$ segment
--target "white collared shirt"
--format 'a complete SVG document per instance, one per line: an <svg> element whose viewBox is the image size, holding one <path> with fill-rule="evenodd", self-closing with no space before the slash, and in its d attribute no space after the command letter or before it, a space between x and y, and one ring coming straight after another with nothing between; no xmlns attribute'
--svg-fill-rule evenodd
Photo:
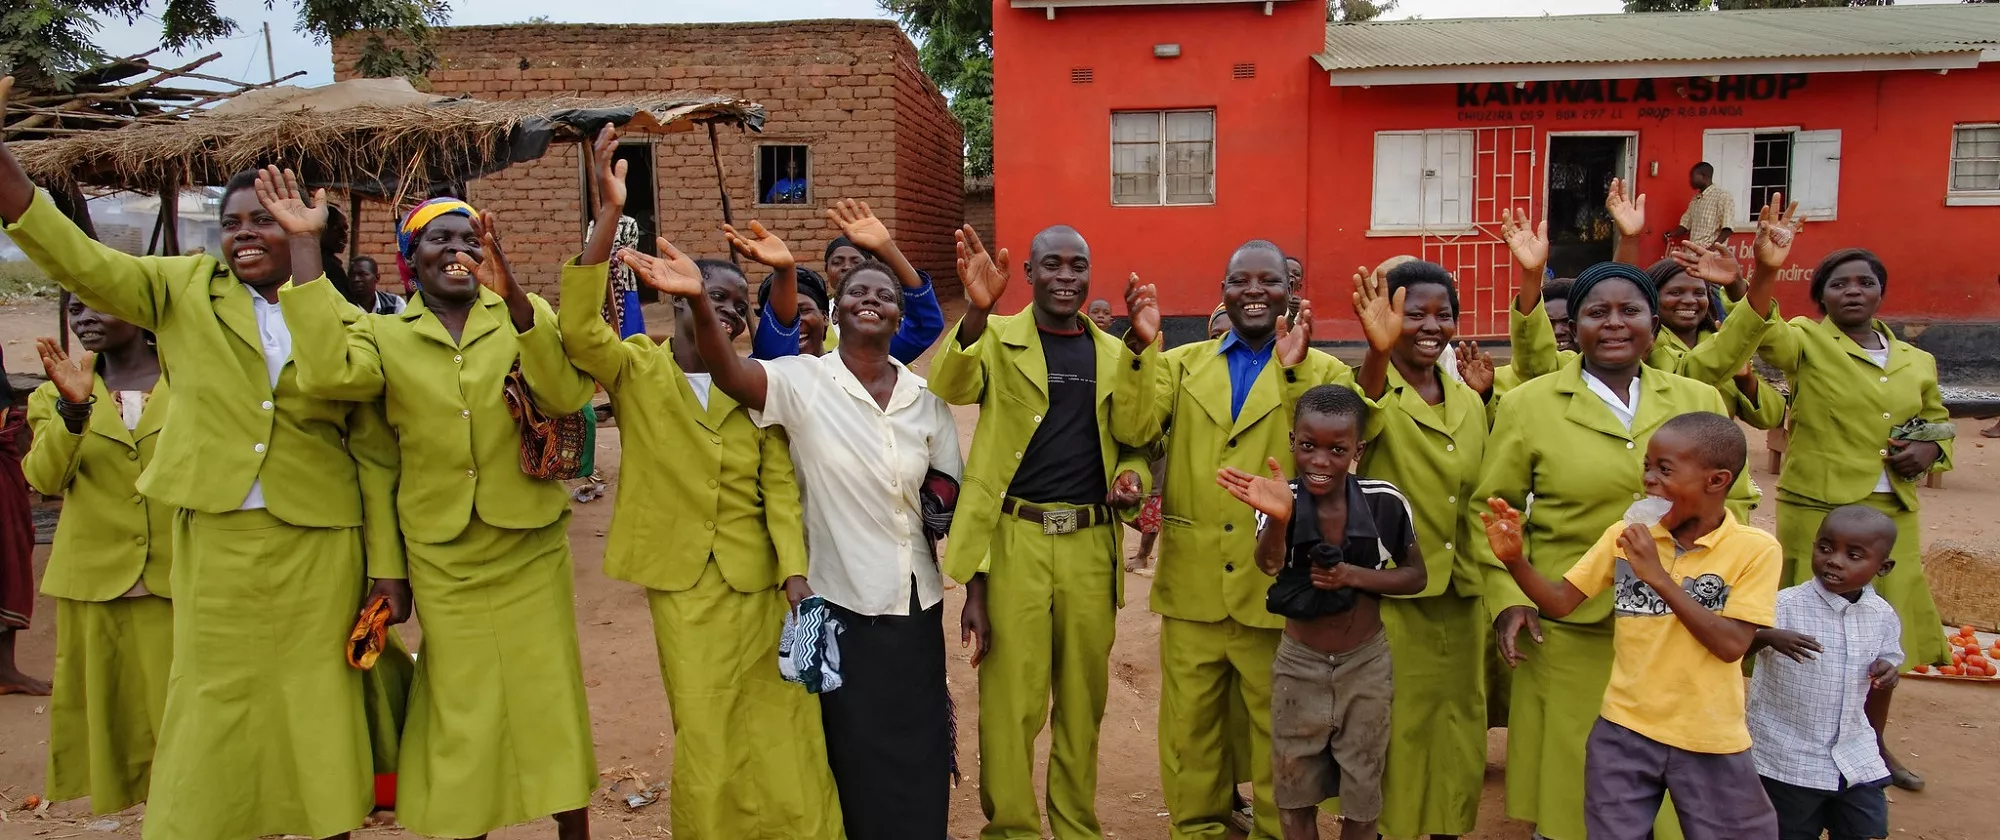
<svg viewBox="0 0 2000 840"><path fill-rule="evenodd" d="M1889 776L1864 709L1871 682L1868 672L1874 660L1883 659L1899 667L1903 662L1900 620L1893 607L1870 587L1853 603L1827 590L1816 578L1778 592L1774 627L1812 636L1824 649L1805 663L1768 649L1759 651L1748 695L1747 723L1753 739L1753 759L1759 775L1801 787L1827 791L1878 781Z"/></svg>
<svg viewBox="0 0 2000 840"><path fill-rule="evenodd" d="M260 336L261 346L274 398L277 385L292 351L292 337L279 304L266 301L262 295L245 287L251 298ZM260 479L255 480L239 510L264 509L266 505Z"/></svg>
<svg viewBox="0 0 2000 840"><path fill-rule="evenodd" d="M809 551L808 581L815 592L834 604L863 615L909 615L913 581L919 606L927 610L943 598L939 566L923 531L919 491L930 469L958 478L963 470L957 428L947 405L927 388L924 380L894 360L898 376L885 412L835 353L820 357L798 356L762 361L768 381L764 410L749 413L758 426L783 425L788 433L802 499Z"/></svg>
<svg viewBox="0 0 2000 840"><path fill-rule="evenodd" d="M1628 384L1625 401L1621 402L1620 398L1612 388L1587 370L1582 370L1582 378L1587 387L1602 400L1628 431L1633 427L1641 393L1639 376L1635 375Z"/></svg>
<svg viewBox="0 0 2000 840"><path fill-rule="evenodd" d="M704 410L709 409L713 380L712 374L688 372L683 371L683 374L687 380L693 393Z"/></svg>

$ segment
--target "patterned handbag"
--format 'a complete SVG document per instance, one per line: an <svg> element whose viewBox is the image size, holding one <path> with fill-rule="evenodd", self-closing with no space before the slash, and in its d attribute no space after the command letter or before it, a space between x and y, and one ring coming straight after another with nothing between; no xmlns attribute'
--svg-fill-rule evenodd
<svg viewBox="0 0 2000 840"><path fill-rule="evenodd" d="M534 405L517 360L506 378L503 393L510 412L518 424L522 439L521 470L530 477L549 480L567 480L593 475L596 420L594 408L588 402L579 412L550 418Z"/></svg>

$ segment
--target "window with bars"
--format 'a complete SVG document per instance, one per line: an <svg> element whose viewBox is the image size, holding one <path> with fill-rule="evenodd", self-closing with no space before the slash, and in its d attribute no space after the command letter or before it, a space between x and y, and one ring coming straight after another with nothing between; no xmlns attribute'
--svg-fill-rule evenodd
<svg viewBox="0 0 2000 840"><path fill-rule="evenodd" d="M1117 205L1193 205L1214 203L1214 168L1215 111L1209 110L1118 112L1112 113L1112 204Z"/></svg>
<svg viewBox="0 0 2000 840"><path fill-rule="evenodd" d="M810 203L810 190L809 148L804 145L773 145L757 146L757 205L802 205Z"/></svg>
<svg viewBox="0 0 2000 840"><path fill-rule="evenodd" d="M1774 194L1795 195L1790 183L1793 136L1791 132L1755 133L1752 138L1749 199L1748 206L1753 217Z"/></svg>
<svg viewBox="0 0 2000 840"><path fill-rule="evenodd" d="M1963 124L1955 126L1951 159L1948 199L1979 199L1986 203L2000 203L2000 124Z"/></svg>

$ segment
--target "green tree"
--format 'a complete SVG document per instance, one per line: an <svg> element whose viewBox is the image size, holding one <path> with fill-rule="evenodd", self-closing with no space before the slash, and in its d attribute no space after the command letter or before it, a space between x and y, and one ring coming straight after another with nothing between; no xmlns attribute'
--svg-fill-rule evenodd
<svg viewBox="0 0 2000 840"><path fill-rule="evenodd" d="M992 23L991 0L878 0L882 9L897 15L903 27L918 39L921 69L950 97L950 109L962 128L965 141L965 173L976 176L991 175L993 164L992 129Z"/></svg>
<svg viewBox="0 0 2000 840"><path fill-rule="evenodd" d="M74 73L110 59L92 40L107 20L133 26L156 14L161 26L161 45L176 50L197 46L237 33L238 22L219 13L212 0L9 0L0 11L0 72L13 72L27 88L66 89ZM436 55L429 45L430 30L449 21L449 0L289 0L297 14L295 28L324 44L336 36L359 30L390 31L403 36L394 46L371 32L363 46L357 69L367 76L420 75L435 66ZM274 7L278 0L266 0L266 7Z"/></svg>
<svg viewBox="0 0 2000 840"><path fill-rule="evenodd" d="M1328 0L1327 22L1350 23L1371 21L1393 10L1398 6L1399 0Z"/></svg>

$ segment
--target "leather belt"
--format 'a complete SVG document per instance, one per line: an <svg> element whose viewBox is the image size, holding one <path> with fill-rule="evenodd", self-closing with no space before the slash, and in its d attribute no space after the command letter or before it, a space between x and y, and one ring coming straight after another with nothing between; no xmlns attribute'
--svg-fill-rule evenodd
<svg viewBox="0 0 2000 840"><path fill-rule="evenodd" d="M1107 505L1067 508L1043 507L1007 496L1001 503L1001 513L1041 525L1045 535L1062 535L1097 526L1111 523L1116 520Z"/></svg>

